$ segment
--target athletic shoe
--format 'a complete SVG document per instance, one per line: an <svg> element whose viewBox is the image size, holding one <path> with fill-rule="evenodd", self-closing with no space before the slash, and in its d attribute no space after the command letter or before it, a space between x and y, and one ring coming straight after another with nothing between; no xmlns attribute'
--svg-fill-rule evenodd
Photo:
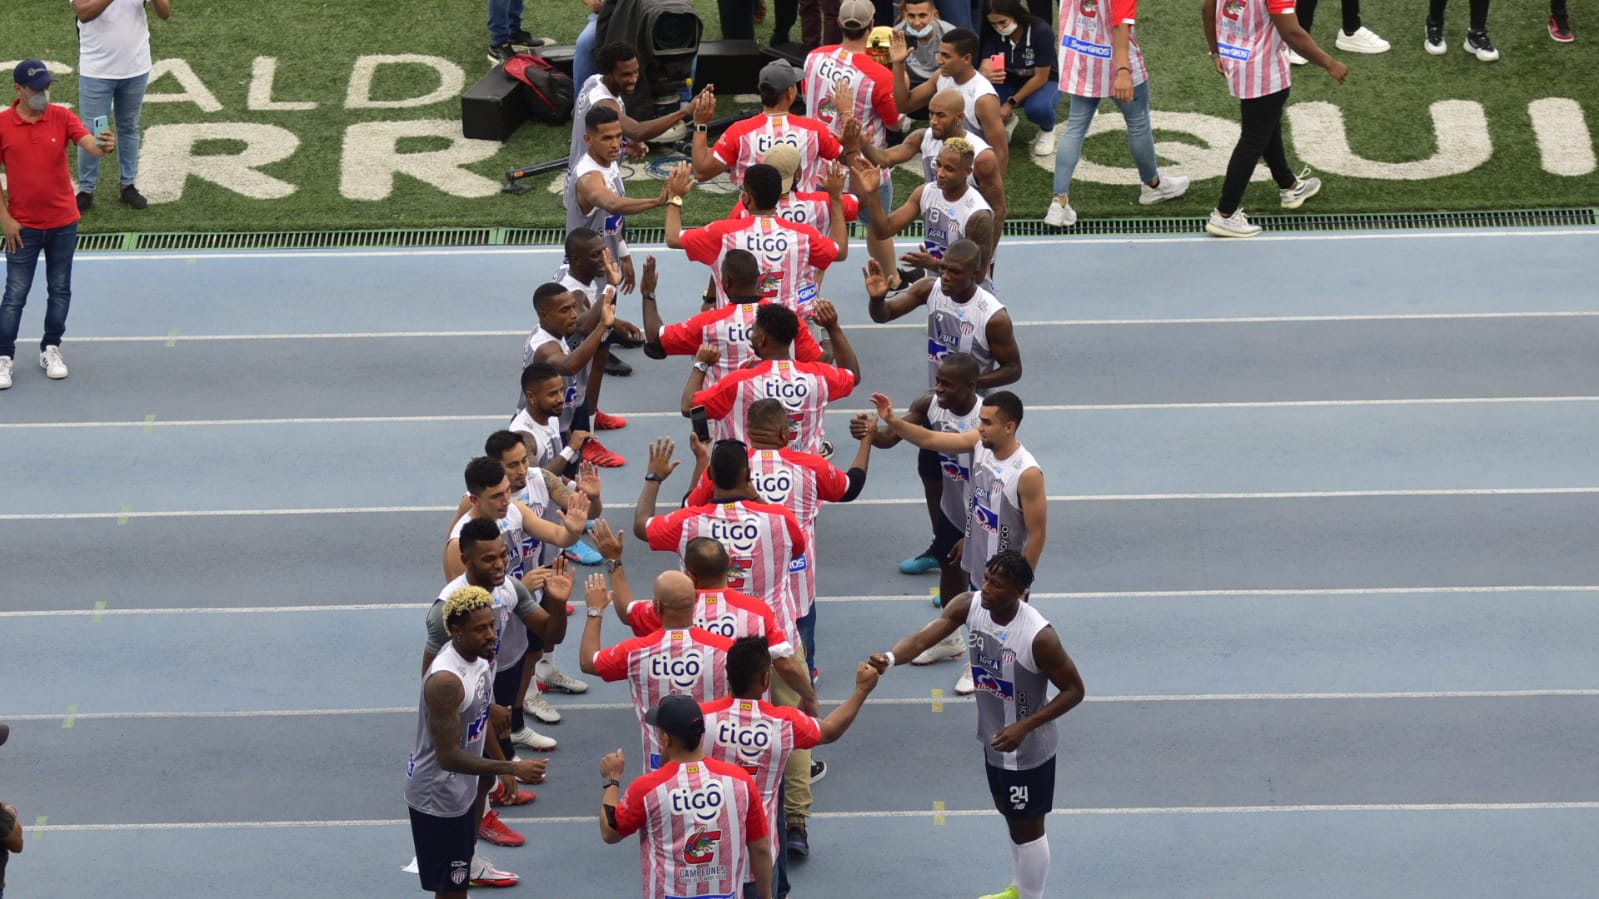
<svg viewBox="0 0 1599 899"><path fill-rule="evenodd" d="M593 425L596 430L616 430L625 427L628 423L626 418L596 410L593 419Z"/></svg>
<svg viewBox="0 0 1599 899"><path fill-rule="evenodd" d="M1035 156L1047 156L1055 153L1058 137L1054 130L1041 131L1035 138L1031 146L1031 153Z"/></svg>
<svg viewBox="0 0 1599 899"><path fill-rule="evenodd" d="M130 184L122 187L120 193L120 201L134 210L145 210L148 205L148 200L138 190L135 185Z"/></svg>
<svg viewBox="0 0 1599 899"><path fill-rule="evenodd" d="M966 648L966 643L961 634L957 631L927 649L912 659L911 664L919 666L930 665L946 659L953 659L962 656Z"/></svg>
<svg viewBox="0 0 1599 899"><path fill-rule="evenodd" d="M1008 143L1012 137L1018 125L1022 115L1020 109L1013 109L1012 115L1004 122L1004 126L1007 142Z"/></svg>
<svg viewBox="0 0 1599 899"><path fill-rule="evenodd" d="M1443 23L1428 19L1426 23L1424 46L1425 51L1431 55L1442 55L1448 52L1443 33Z"/></svg>
<svg viewBox="0 0 1599 899"><path fill-rule="evenodd" d="M470 873L470 885L478 887L510 887L519 884L519 876L513 873L496 869L492 864L481 852L474 854L471 864Z"/></svg>
<svg viewBox="0 0 1599 899"><path fill-rule="evenodd" d="M675 143L688 137L688 126L686 122L680 121L664 131L654 139L657 143L666 144Z"/></svg>
<svg viewBox="0 0 1599 899"><path fill-rule="evenodd" d="M552 705L548 701L541 690L530 690L524 701L523 707L525 713L545 724L552 725L559 724L562 719L561 713Z"/></svg>
<svg viewBox="0 0 1599 899"><path fill-rule="evenodd" d="M1230 216L1223 217L1217 209L1211 212L1205 228L1208 233L1220 237L1226 237L1247 238L1257 236L1263 230L1260 226L1251 224L1241 209L1236 211Z"/></svg>
<svg viewBox="0 0 1599 899"><path fill-rule="evenodd" d="M898 564L900 573L908 575L918 575L937 570L940 566L939 560L928 554L923 554L904 560Z"/></svg>
<svg viewBox="0 0 1599 899"><path fill-rule="evenodd" d="M1054 227L1071 227L1075 225L1078 219L1078 214L1067 202L1063 202L1060 198L1056 197L1052 199L1044 219L1045 224Z"/></svg>
<svg viewBox="0 0 1599 899"><path fill-rule="evenodd" d="M1012 885L1000 892L979 897L979 899L1020 899L1019 887Z"/></svg>
<svg viewBox="0 0 1599 899"><path fill-rule="evenodd" d="M94 206L94 194L81 191L76 194L75 201L80 214L89 211Z"/></svg>
<svg viewBox="0 0 1599 899"><path fill-rule="evenodd" d="M507 61L516 55L516 49L509 43L498 45L490 45L488 52L488 58L491 63L497 64L501 64Z"/></svg>
<svg viewBox="0 0 1599 899"><path fill-rule="evenodd" d="M1572 43L1575 39L1569 23L1569 17L1551 15L1548 20L1548 31L1551 38L1555 41L1561 43Z"/></svg>
<svg viewBox="0 0 1599 899"><path fill-rule="evenodd" d="M1178 198L1184 195L1190 184L1190 176L1174 175L1172 176L1161 176L1158 185L1152 187L1147 184L1141 184L1139 203L1143 205L1151 205Z"/></svg>
<svg viewBox="0 0 1599 899"><path fill-rule="evenodd" d="M828 767L824 761L813 758L810 768L810 782L814 784L824 779L828 771Z"/></svg>
<svg viewBox="0 0 1599 899"><path fill-rule="evenodd" d="M803 823L792 823L787 826L786 841L786 850L791 858L806 858L809 854L809 848L807 826Z"/></svg>
<svg viewBox="0 0 1599 899"><path fill-rule="evenodd" d="M973 676L968 666L959 677L955 685L954 690L957 695L963 696L972 695L975 691L975 686Z"/></svg>
<svg viewBox="0 0 1599 899"><path fill-rule="evenodd" d="M580 454L582 459L601 467L611 468L620 467L625 464L625 458L609 450L598 439L590 438L585 444Z"/></svg>
<svg viewBox="0 0 1599 899"><path fill-rule="evenodd" d="M1488 62L1497 61L1499 57L1499 52L1493 45L1486 31L1477 32L1468 31L1463 48L1465 52L1475 55L1479 61Z"/></svg>
<svg viewBox="0 0 1599 899"><path fill-rule="evenodd" d="M1296 184L1293 188L1279 190L1280 200L1282 208L1291 210L1300 208L1304 202L1319 192L1321 184L1319 178L1307 177L1310 170L1307 166L1301 173Z"/></svg>
<svg viewBox="0 0 1599 899"><path fill-rule="evenodd" d="M525 47L531 49L536 49L547 46L552 46L556 43L554 38L533 36L524 29L517 29L511 33L509 42L516 47Z"/></svg>
<svg viewBox="0 0 1599 899"><path fill-rule="evenodd" d="M585 566L598 566L604 561L603 557L590 545L581 540L563 551L563 555L570 561ZM569 602L568 615L573 614Z"/></svg>
<svg viewBox="0 0 1599 899"><path fill-rule="evenodd" d="M48 378L56 380L64 379L68 377L69 372L58 346L47 346L40 352L39 363L40 367L45 369Z"/></svg>
<svg viewBox="0 0 1599 899"><path fill-rule="evenodd" d="M0 356L0 390L8 389L12 387L13 383L13 361L12 357L6 356Z"/></svg>
<svg viewBox="0 0 1599 899"><path fill-rule="evenodd" d="M623 377L630 376L633 371L632 367L613 352L608 351L604 367L605 374L610 376ZM596 429L605 429L600 427L596 422Z"/></svg>
<svg viewBox="0 0 1599 899"><path fill-rule="evenodd" d="M490 805L503 807L526 805L535 802L537 798L535 791L518 789L513 792L509 792L505 789L501 780L496 777L496 782L488 797ZM516 740L514 734L512 740Z"/></svg>
<svg viewBox="0 0 1599 899"><path fill-rule="evenodd" d="M640 336L632 339L620 326L624 323L618 319L617 326L613 329L610 341L613 346L625 349L634 349L642 347L646 341L639 330Z"/></svg>
<svg viewBox="0 0 1599 899"><path fill-rule="evenodd" d="M569 694L582 694L587 692L589 688L586 682L561 672L558 667L548 656L538 662L534 672L541 692L559 692Z"/></svg>
<svg viewBox="0 0 1599 899"><path fill-rule="evenodd" d="M1308 64L1308 60L1290 47L1285 46L1285 54L1291 65L1298 66L1302 66Z"/></svg>
<svg viewBox="0 0 1599 899"><path fill-rule="evenodd" d="M1379 54L1388 52L1391 48L1390 43L1380 37L1363 25L1351 34L1345 34L1340 28L1335 39L1335 46L1339 49L1348 52L1363 54Z"/></svg>
<svg viewBox="0 0 1599 899"><path fill-rule="evenodd" d="M483 817L478 832L479 838L495 845L509 847L519 847L525 844L525 837L513 830L500 819L497 812L490 810Z"/></svg>
<svg viewBox="0 0 1599 899"><path fill-rule="evenodd" d="M513 744L524 748L532 752L550 752L558 748L558 743L555 739L540 733L525 724L523 728L511 733L510 739ZM519 803L506 803L510 804L521 804Z"/></svg>

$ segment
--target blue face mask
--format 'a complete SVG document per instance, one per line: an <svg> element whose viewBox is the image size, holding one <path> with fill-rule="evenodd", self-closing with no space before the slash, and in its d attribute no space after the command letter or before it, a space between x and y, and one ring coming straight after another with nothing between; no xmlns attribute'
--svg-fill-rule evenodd
<svg viewBox="0 0 1599 899"><path fill-rule="evenodd" d="M49 104L49 91L35 92L28 97L26 102L29 109L35 112L44 112Z"/></svg>
<svg viewBox="0 0 1599 899"><path fill-rule="evenodd" d="M910 36L919 39L924 39L933 33L934 27L931 23L919 29L913 28L907 24L904 31Z"/></svg>

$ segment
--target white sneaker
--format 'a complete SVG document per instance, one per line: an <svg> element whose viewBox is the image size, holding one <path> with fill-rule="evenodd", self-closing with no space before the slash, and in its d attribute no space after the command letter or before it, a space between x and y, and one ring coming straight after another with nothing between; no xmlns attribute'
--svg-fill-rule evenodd
<svg viewBox="0 0 1599 899"><path fill-rule="evenodd" d="M1184 195L1190 184L1189 176L1176 175L1178 176L1161 176L1158 185L1153 187L1142 183L1139 201L1141 205L1152 205L1165 201L1178 198Z"/></svg>
<svg viewBox="0 0 1599 899"><path fill-rule="evenodd" d="M12 387L13 383L13 361L12 357L6 356L0 356L0 390L8 389Z"/></svg>
<svg viewBox="0 0 1599 899"><path fill-rule="evenodd" d="M1031 153L1035 156L1048 156L1055 152L1057 144L1057 133L1053 130L1048 131L1041 131L1035 138L1031 146Z"/></svg>
<svg viewBox="0 0 1599 899"><path fill-rule="evenodd" d="M1308 64L1308 60L1290 47L1285 47L1285 54L1292 65L1301 66Z"/></svg>
<svg viewBox="0 0 1599 899"><path fill-rule="evenodd" d="M470 870L470 881L473 886L509 887L519 883L519 875L498 869L480 852L474 852Z"/></svg>
<svg viewBox="0 0 1599 899"><path fill-rule="evenodd" d="M1068 203L1063 203L1059 198L1053 198L1044 218L1044 224L1055 227L1071 227L1075 225L1078 219L1078 213Z"/></svg>
<svg viewBox="0 0 1599 899"><path fill-rule="evenodd" d="M1279 190L1281 205L1284 209L1299 209L1305 201L1319 192L1321 184L1319 178L1307 177L1310 168L1306 167L1300 174L1298 182L1293 188Z"/></svg>
<svg viewBox="0 0 1599 899"><path fill-rule="evenodd" d="M1021 118L1021 114L1020 110L1013 110L1012 115L1004 122L1004 126L1007 142L1011 139L1018 125Z"/></svg>
<svg viewBox="0 0 1599 899"><path fill-rule="evenodd" d="M589 688L587 683L577 678L564 674L552 659L547 656L540 660L535 669L535 676L541 691L550 691L571 694L582 694L587 692Z"/></svg>
<svg viewBox="0 0 1599 899"><path fill-rule="evenodd" d="M524 712L545 724L558 724L562 719L561 713L550 703L541 690L535 689L530 689L524 701Z"/></svg>
<svg viewBox="0 0 1599 899"><path fill-rule="evenodd" d="M1390 43L1380 37L1363 25L1351 34L1346 34L1339 28L1334 44L1338 49L1350 52L1364 54L1379 54L1388 52L1391 48Z"/></svg>
<svg viewBox="0 0 1599 899"><path fill-rule="evenodd" d="M39 366L45 370L48 378L58 380L67 378L69 373L58 346L48 346L43 349L39 358Z"/></svg>
<svg viewBox="0 0 1599 899"><path fill-rule="evenodd" d="M954 690L957 695L963 696L972 695L975 691L975 686L970 667L967 667L957 680Z"/></svg>
<svg viewBox="0 0 1599 899"><path fill-rule="evenodd" d="M688 136L687 124L684 122L678 122L656 137L654 140L661 143L674 143L683 139Z"/></svg>
<svg viewBox="0 0 1599 899"><path fill-rule="evenodd" d="M942 660L957 658L964 654L966 643L961 634L957 631L929 648L912 659L911 664L920 666L933 664Z"/></svg>
<svg viewBox="0 0 1599 899"><path fill-rule="evenodd" d="M558 742L554 739L538 732L528 726L524 725L523 729L511 732L510 739L513 744L537 752L548 752L557 748Z"/></svg>
<svg viewBox="0 0 1599 899"><path fill-rule="evenodd" d="M1221 237L1227 237L1246 238L1256 236L1264 230L1259 226L1249 223L1243 211L1239 209L1229 216L1222 216L1218 210L1213 210L1210 215L1205 229L1210 234Z"/></svg>
<svg viewBox="0 0 1599 899"><path fill-rule="evenodd" d="M1464 51L1475 56L1479 61L1486 62L1497 61L1500 57L1499 52L1492 43L1486 31L1478 32L1468 31L1463 47Z"/></svg>

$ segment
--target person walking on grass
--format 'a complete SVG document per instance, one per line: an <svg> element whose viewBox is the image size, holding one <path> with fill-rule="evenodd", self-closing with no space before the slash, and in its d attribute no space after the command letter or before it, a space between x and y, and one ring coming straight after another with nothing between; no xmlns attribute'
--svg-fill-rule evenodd
<svg viewBox="0 0 1599 899"><path fill-rule="evenodd" d="M1363 25L1360 13L1360 0L1341 0L1342 26L1335 38L1335 47L1346 52L1374 55L1385 53L1391 48L1390 44ZM1318 0L1297 0L1295 12L1300 24L1307 33L1311 32ZM1309 61L1289 47L1286 53L1292 65L1306 65Z"/></svg>
<svg viewBox="0 0 1599 899"><path fill-rule="evenodd" d="M140 142L140 115L152 63L147 6L163 21L170 19L172 13L171 0L72 0L79 37L79 115L87 121L112 115L119 143L120 201L134 210L146 209L149 203L136 187ZM75 201L81 213L92 208L99 175L99 156L80 147L78 155L78 190Z"/></svg>
<svg viewBox="0 0 1599 899"><path fill-rule="evenodd" d="M1550 0L1550 15L1548 21L1548 31L1551 39L1559 43L1572 43L1574 38L1569 19L1567 4L1567 0Z"/></svg>
<svg viewBox="0 0 1599 899"><path fill-rule="evenodd" d="M1281 120L1290 90L1290 66L1283 49L1291 46L1342 84L1349 73L1346 65L1325 53L1298 23L1292 0L1206 0L1201 12L1216 72L1226 79L1230 93L1240 101L1242 130L1230 159L1218 205L1209 216L1205 231L1220 237L1254 237L1263 230L1250 222L1239 207L1257 163L1263 158L1279 188L1280 203L1283 209L1298 209L1321 189L1320 179L1295 175L1288 164L1282 137Z"/></svg>
<svg viewBox="0 0 1599 899"><path fill-rule="evenodd" d="M1499 53L1486 32L1486 22L1490 0L1470 0L1469 24L1462 49L1485 63L1499 60ZM1429 0L1429 10L1426 22L1424 48L1428 54L1438 56L1448 52L1444 37L1444 16L1448 0ZM1564 0L1553 0L1551 10L1553 15L1555 1L1564 7ZM1554 37L1554 28L1550 33Z"/></svg>

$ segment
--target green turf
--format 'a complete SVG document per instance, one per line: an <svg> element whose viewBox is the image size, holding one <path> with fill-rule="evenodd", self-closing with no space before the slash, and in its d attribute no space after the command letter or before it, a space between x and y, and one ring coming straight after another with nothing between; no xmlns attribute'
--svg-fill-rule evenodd
<svg viewBox="0 0 1599 899"><path fill-rule="evenodd" d="M182 58L224 108L209 113L190 103L151 102L145 107L146 144L141 185L156 183L165 160L151 150L151 128L204 122L217 126L211 138L195 145L195 154L238 152L238 123L283 127L300 141L293 154L260 170L294 188L282 198L254 199L191 176L179 199L137 214L115 203L114 162L108 160L96 209L83 222L84 231L141 231L396 228L466 225L560 227L560 197L547 191L552 176L533 179L534 193L458 198L410 175L396 175L392 193L382 200L350 199L341 194L341 169L364 172L345 135L353 125L426 119L458 132L459 102L455 96L418 109L346 109L345 97L356 58L364 54L422 54L450 59L464 69L467 85L487 70L484 0L275 0L255 3L185 0L169 22L151 21L157 58ZM1420 50L1425 2L1407 0L1368 8L1368 23L1396 47L1378 58L1339 53L1330 46L1337 23L1336 4L1322 10L1314 35L1351 66L1350 82L1340 87L1317 68L1296 68L1293 108L1317 100L1342 109L1350 147L1356 156L1395 163L1428 158L1437 150L1428 108L1439 99L1481 103L1493 145L1489 160L1467 173L1419 180L1383 180L1322 171L1325 189L1306 211L1343 212L1599 205L1599 175L1562 176L1543 172L1527 104L1542 98L1570 98L1582 104L1584 137L1566 144L1591 156L1599 123L1599 76L1594 75L1599 31L1584 32L1578 19L1578 44L1557 46L1544 33L1545 6L1537 0L1500 0L1491 11L1490 29L1504 56L1497 64L1482 64L1459 50L1467 4L1457 1L1449 27L1450 53L1435 59ZM1235 134L1236 107L1206 56L1196 1L1150 0L1141 12L1139 31L1152 71L1152 103L1159 127L1163 113L1197 113L1220 118L1227 129L1199 169L1188 156L1163 160L1174 171L1214 172ZM76 39L70 14L61 0L8 0L1 57L32 55L76 65ZM562 155L566 145L566 129L530 124L470 171L497 181L507 168ZM1024 159L1033 128L1024 124L1016 135L1008 179L1013 217L1040 217L1050 191L1050 174ZM1085 217L1145 214L1132 184L1097 184L1081 173L1072 190L1073 203ZM528 28L570 43L587 12L578 0L529 0ZM309 111L247 110L252 61L259 55L278 59L274 100L318 103ZM426 93L438 84L430 69L386 68L373 80L373 99L398 99ZM1120 131L1090 137L1084 160L1123 169L1131 166ZM1213 206L1220 178L1197 181L1187 199L1154 209L1161 215L1199 215ZM689 221L721 216L727 198L697 194L689 201ZM1269 184L1253 186L1244 206L1261 213L1276 208ZM401 152L425 152L449 145L442 137L409 137L398 142ZM1297 164L1309 155L1302 135L1289 128L1290 159ZM717 31L713 0L698 0L711 39ZM1192 134L1158 128L1159 139L1203 144ZM76 78L66 75L56 98L75 102ZM153 94L181 91L170 75L152 84ZM915 182L901 174L899 196ZM656 187L638 182L632 193L652 192ZM636 217L637 224L659 223L653 215ZM1100 116L1119 121L1108 103Z"/></svg>

